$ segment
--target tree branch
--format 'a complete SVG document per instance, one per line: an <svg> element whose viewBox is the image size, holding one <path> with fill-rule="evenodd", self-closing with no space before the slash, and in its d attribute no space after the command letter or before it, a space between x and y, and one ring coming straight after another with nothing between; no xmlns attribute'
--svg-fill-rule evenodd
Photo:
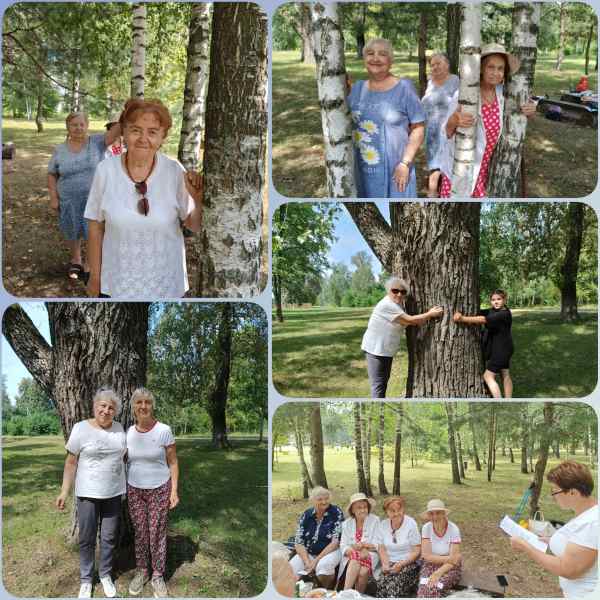
<svg viewBox="0 0 600 600"><path fill-rule="evenodd" d="M49 397L53 397L53 350L40 333L24 310L19 305L15 304L6 309L2 323L2 332L13 350L39 385Z"/></svg>
<svg viewBox="0 0 600 600"><path fill-rule="evenodd" d="M374 202L365 203L347 202L344 204L350 215L369 246L384 267L388 272L392 272L393 252L393 233L391 228L385 220Z"/></svg>

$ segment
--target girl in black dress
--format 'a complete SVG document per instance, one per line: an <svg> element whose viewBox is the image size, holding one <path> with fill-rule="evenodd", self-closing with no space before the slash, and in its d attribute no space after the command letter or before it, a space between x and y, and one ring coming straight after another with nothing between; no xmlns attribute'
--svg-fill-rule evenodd
<svg viewBox="0 0 600 600"><path fill-rule="evenodd" d="M512 316L510 309L506 305L506 293L502 290L498 289L493 291L490 297L491 308L480 311L479 316L464 316L459 312L455 312L453 318L454 322L472 325L485 325L486 333L484 348L484 358L486 362L486 368L483 375L484 380L494 398L501 398L502 394L496 379L497 374L501 374L505 398L512 398L513 386L509 370L510 359L513 353L513 345L511 332Z"/></svg>

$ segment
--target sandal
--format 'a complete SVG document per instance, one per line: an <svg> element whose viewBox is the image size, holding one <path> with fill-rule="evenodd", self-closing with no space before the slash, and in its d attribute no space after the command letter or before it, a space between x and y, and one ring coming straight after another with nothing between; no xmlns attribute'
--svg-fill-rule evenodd
<svg viewBox="0 0 600 600"><path fill-rule="evenodd" d="M71 280L77 280L84 274L84 270L81 264L74 263L70 263L68 269L68 278Z"/></svg>

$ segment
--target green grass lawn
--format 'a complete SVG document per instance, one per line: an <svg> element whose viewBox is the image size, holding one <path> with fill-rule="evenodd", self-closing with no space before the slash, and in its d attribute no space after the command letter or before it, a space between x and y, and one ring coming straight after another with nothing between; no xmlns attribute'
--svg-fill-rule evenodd
<svg viewBox="0 0 600 600"><path fill-rule="evenodd" d="M487 466L480 472L474 471L470 462L463 485L451 484L451 469L449 463L432 463L422 460L413 468L407 463L403 463L401 469L401 493L406 499L407 513L417 519L431 498L438 497L443 499L451 511L450 517L460 528L463 542L461 546L465 569L470 573L489 578L497 574L505 574L509 582L506 595L514 597L562 597L556 577L542 572L534 563L520 554L513 554L506 536L496 527L505 514L513 515L532 477L520 473L519 463L512 464L501 456L498 448L496 468L491 483L486 482ZM279 452L272 476L272 534L274 540L285 540L294 533L298 516L310 505L302 497L299 481L299 468L295 449L286 446L283 452ZM325 454L325 469L329 486L333 493L333 502L344 509L350 495L357 490L354 450L349 448L335 449L327 446ZM566 521L574 515L560 510L549 494L549 485L544 484L540 504L546 518ZM383 498L377 494L377 452L373 450L371 479L377 503L374 512L381 517ZM393 462L385 462L386 484L390 490L393 480ZM559 461L553 458L548 463L548 470ZM587 463L587 456L570 457ZM591 470L595 477L597 468L593 465ZM391 447L385 451L393 452Z"/></svg>
<svg viewBox="0 0 600 600"><path fill-rule="evenodd" d="M294 397L368 397L370 393L364 356L360 348L362 339L372 308L328 308L288 309L284 311L284 324L273 319L272 353L274 385L281 394ZM581 311L582 319L578 324L563 323L556 308L513 309L513 335L515 350L511 363L511 372L514 384L514 396L520 398L582 397L591 393L596 386L597 372L597 308L593 307ZM407 355L404 335L401 348L394 361L388 397L404 396L407 374Z"/></svg>
<svg viewBox="0 0 600 600"><path fill-rule="evenodd" d="M274 186L281 194L291 197L323 197L327 196L323 150L321 121L317 99L315 66L300 64L298 51L273 52L272 78L273 82L272 135L272 174ZM529 197L584 197L595 189L597 177L597 130L567 123L554 123L538 115L529 123L525 151ZM578 82L583 72L584 58L566 57L561 72L553 71L554 56L539 55L537 61L533 94L555 97ZM418 64L416 60L408 61L407 56L397 56L392 70L397 76L410 78L416 86L418 82ZM346 68L353 80L367 78L362 61L353 54L346 54ZM417 179L419 195L423 195L426 172L423 148L417 154ZM590 89L597 89L597 74L593 72L590 76Z"/></svg>
<svg viewBox="0 0 600 600"><path fill-rule="evenodd" d="M248 597L262 593L267 581L268 482L266 446L253 440L233 440L234 450L229 452L213 450L205 440L177 439L180 470L180 505L171 513L169 522L167 582L172 597ZM70 515L56 512L53 503L60 490L65 453L62 437L11 438L3 437L3 579L5 588L14 596L35 597L76 597L79 586L78 550L67 544L65 535ZM133 548L121 549L116 567L119 595L124 597L134 573ZM101 596L101 586L96 586L95 594Z"/></svg>

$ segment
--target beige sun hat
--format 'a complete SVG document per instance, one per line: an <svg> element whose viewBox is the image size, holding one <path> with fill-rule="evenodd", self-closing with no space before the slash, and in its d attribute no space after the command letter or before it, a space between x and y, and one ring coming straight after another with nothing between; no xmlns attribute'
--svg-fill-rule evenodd
<svg viewBox="0 0 600 600"><path fill-rule="evenodd" d="M111 125L109 124L119 123L121 112L122 111L115 111L117 112L112 112L109 116L107 121L105 125L106 126Z"/></svg>
<svg viewBox="0 0 600 600"><path fill-rule="evenodd" d="M509 73L512 75L518 71L520 67L520 60L515 56L507 52L505 48L502 44L496 43L492 43L486 44L481 48L481 60L486 56L493 54L501 54L507 57L509 68Z"/></svg>
<svg viewBox="0 0 600 600"><path fill-rule="evenodd" d="M352 495L346 508L346 513L350 513L350 509L352 505L356 502L361 501L367 501L372 509L376 504L375 500L367 497L364 493L359 492Z"/></svg>
<svg viewBox="0 0 600 600"><path fill-rule="evenodd" d="M428 513L431 511L445 511L447 516L450 511L445 506L444 502L439 499L431 499L427 504L427 508L420 516L422 520L426 520L430 519Z"/></svg>

